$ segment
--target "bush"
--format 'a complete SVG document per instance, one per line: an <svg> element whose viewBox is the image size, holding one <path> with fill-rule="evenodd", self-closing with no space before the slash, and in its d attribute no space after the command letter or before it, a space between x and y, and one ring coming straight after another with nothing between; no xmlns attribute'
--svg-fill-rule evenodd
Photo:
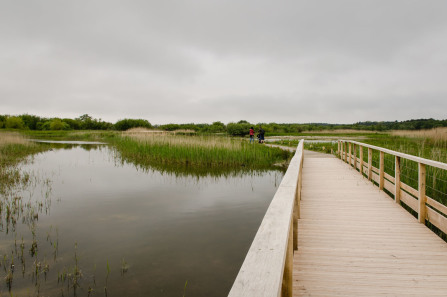
<svg viewBox="0 0 447 297"><path fill-rule="evenodd" d="M50 131L51 130L69 130L70 128L70 126L66 123L61 120L56 118L57 119L53 119L49 124Z"/></svg>
<svg viewBox="0 0 447 297"><path fill-rule="evenodd" d="M6 119L5 126L6 128L15 129L24 129L25 126L23 120L19 117L9 117Z"/></svg>
<svg viewBox="0 0 447 297"><path fill-rule="evenodd" d="M152 128L152 126L147 120L141 119L124 119L115 123L114 127L116 130L123 131L133 128L139 127L148 128Z"/></svg>
<svg viewBox="0 0 447 297"><path fill-rule="evenodd" d="M244 136L249 134L249 130L252 126L251 124L245 123L229 123L227 126L227 132L232 136Z"/></svg>

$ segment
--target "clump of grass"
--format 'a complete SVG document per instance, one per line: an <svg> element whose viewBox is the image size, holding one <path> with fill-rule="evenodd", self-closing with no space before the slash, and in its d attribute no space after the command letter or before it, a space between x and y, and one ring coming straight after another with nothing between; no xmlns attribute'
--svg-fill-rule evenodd
<svg viewBox="0 0 447 297"><path fill-rule="evenodd" d="M143 135L122 136L114 141L115 146L121 157L125 160L145 165L172 165L191 166L197 168L233 168L237 167L256 168L263 168L271 166L276 163L285 162L292 154L277 148L270 148L263 145L255 144L250 144L244 140L227 137L211 136L196 136L174 135L169 134L161 135Z"/></svg>
<svg viewBox="0 0 447 297"><path fill-rule="evenodd" d="M46 150L49 148L45 146L40 146L28 141L24 137L17 133L11 132L0 132L0 194L4 194L13 187L19 184L26 184L29 180L29 176L20 173L20 171L17 167L18 163L25 160L29 156Z"/></svg>

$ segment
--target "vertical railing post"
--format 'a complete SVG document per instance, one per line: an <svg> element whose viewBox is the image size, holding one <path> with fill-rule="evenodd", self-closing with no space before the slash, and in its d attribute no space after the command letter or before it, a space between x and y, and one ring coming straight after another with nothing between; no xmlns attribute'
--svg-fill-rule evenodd
<svg viewBox="0 0 447 297"><path fill-rule="evenodd" d="M382 190L383 190L384 186L384 152L380 151L379 174L379 189Z"/></svg>
<svg viewBox="0 0 447 297"><path fill-rule="evenodd" d="M346 164L347 160L347 155L348 157L347 150L347 144L348 143L344 142L344 161Z"/></svg>
<svg viewBox="0 0 447 297"><path fill-rule="evenodd" d="M400 158L399 156L395 156L395 202L399 204L400 204L400 179L401 175L400 166Z"/></svg>
<svg viewBox="0 0 447 297"><path fill-rule="evenodd" d="M370 148L368 148L368 180L370 180L371 182L372 176L372 149Z"/></svg>
<svg viewBox="0 0 447 297"><path fill-rule="evenodd" d="M351 167L351 153L352 155L351 146L351 142L349 142L349 164Z"/></svg>
<svg viewBox="0 0 447 297"><path fill-rule="evenodd" d="M301 168L299 168L298 178L297 183L295 196L295 200L293 220L293 250L297 250L298 248L298 220L300 216L300 203L301 183Z"/></svg>
<svg viewBox="0 0 447 297"><path fill-rule="evenodd" d="M340 155L340 159L341 157L341 149L340 151L341 147L341 143L339 139L338 144L337 154Z"/></svg>
<svg viewBox="0 0 447 297"><path fill-rule="evenodd" d="M426 165L421 163L419 163L418 178L418 190L419 194L418 201L419 199L418 216L418 221L425 224L426 210L426 197L425 193L426 181Z"/></svg>
<svg viewBox="0 0 447 297"><path fill-rule="evenodd" d="M353 157L354 164L354 169L357 169L357 145L355 144L352 145L354 146L353 149L354 159Z"/></svg>
<svg viewBox="0 0 447 297"><path fill-rule="evenodd" d="M343 160L343 143L344 142L340 141L340 159Z"/></svg>
<svg viewBox="0 0 447 297"><path fill-rule="evenodd" d="M292 297L293 287L293 233L293 223L291 220L290 224L291 224L289 228L289 238L288 242L285 262L284 269L283 279L282 284L281 297ZM291 219L293 220L293 216Z"/></svg>
<svg viewBox="0 0 447 297"><path fill-rule="evenodd" d="M363 162L364 164L363 157L363 146L360 145L359 147L359 151L360 165L359 163L360 171L360 172L363 177Z"/></svg>

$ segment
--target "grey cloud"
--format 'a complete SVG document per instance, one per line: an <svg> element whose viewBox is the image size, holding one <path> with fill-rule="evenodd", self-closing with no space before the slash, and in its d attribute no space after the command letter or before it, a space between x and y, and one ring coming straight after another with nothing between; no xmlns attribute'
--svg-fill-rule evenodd
<svg viewBox="0 0 447 297"><path fill-rule="evenodd" d="M445 16L447 2L440 0L420 1L412 0L270 1L204 1L30 1L26 3L15 1L3 1L0 5L0 113L32 113L51 116L60 115L73 117L85 113L111 121L126 117L144 117L154 123L232 121L243 119L261 122L350 122L366 120L402 120L419 117L445 118L447 87L444 79L447 75L447 20Z"/></svg>

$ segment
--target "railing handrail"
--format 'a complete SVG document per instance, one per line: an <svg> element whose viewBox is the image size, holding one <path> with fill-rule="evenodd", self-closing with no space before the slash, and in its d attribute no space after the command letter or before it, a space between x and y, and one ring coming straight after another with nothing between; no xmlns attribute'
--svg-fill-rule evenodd
<svg viewBox="0 0 447 297"><path fill-rule="evenodd" d="M388 154L400 157L420 163L428 165L434 167L447 170L447 164L445 163L440 162L424 158L395 151L381 147L380 147L359 142L350 140L345 140L341 139L338 141L349 143L351 143L376 150L381 151Z"/></svg>
<svg viewBox="0 0 447 297"><path fill-rule="evenodd" d="M443 170L447 170L447 164L440 162L398 152L384 148L349 140L339 140L338 153L342 161L346 162L356 170L358 169L360 173L378 185L380 190L386 190L388 195L393 196L396 203L400 204L402 202L409 208L416 212L418 221L424 225L428 222L447 235L447 206L435 200L434 197L430 197L426 194L427 186L427 165ZM417 173L417 189L408 184L404 183L401 179L401 159L406 159L416 162L418 166ZM385 153L394 156L395 161L394 170L394 177L385 171ZM379 164L378 168L374 167L372 163L373 156L372 153L373 149L379 151ZM368 148L367 165L364 161L363 148ZM359 157L357 157L357 147L359 150Z"/></svg>
<svg viewBox="0 0 447 297"><path fill-rule="evenodd" d="M301 177L303 158L303 140L301 140L285 174L269 206L238 274L231 290L228 296L232 297L273 296L292 296L292 274L293 250L297 248L297 219L299 215L299 204L301 185Z"/></svg>

